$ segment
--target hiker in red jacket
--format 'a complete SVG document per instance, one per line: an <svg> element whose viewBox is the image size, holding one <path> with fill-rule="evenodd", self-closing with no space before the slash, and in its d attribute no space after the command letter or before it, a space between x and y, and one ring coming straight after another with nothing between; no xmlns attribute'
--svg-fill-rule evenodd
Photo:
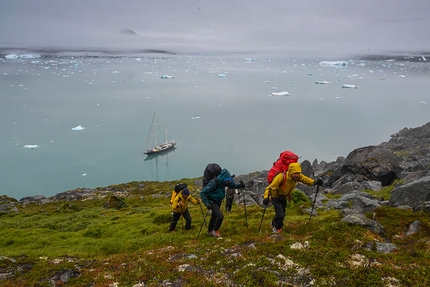
<svg viewBox="0 0 430 287"><path fill-rule="evenodd" d="M322 185L323 183L321 179L315 180L308 177L302 174L301 167L299 163L291 163L286 173L282 173L277 174L271 183L266 187L263 197L264 197L263 204L267 206L271 200L274 207L275 215L271 223L273 233L279 233L282 231L283 223L286 213L286 209L287 199L291 200L291 198L293 191L297 185L298 182L311 186L312 185Z"/></svg>

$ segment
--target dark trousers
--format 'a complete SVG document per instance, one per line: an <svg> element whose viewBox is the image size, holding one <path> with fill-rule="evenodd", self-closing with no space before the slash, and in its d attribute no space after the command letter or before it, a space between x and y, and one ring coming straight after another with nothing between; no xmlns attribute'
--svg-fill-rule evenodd
<svg viewBox="0 0 430 287"><path fill-rule="evenodd" d="M275 215L272 221L272 225L276 227L277 229L281 229L283 226L283 221L285 217L286 213L286 205L287 203L286 198L280 197L282 198L272 198L271 201L274 207L275 213Z"/></svg>
<svg viewBox="0 0 430 287"><path fill-rule="evenodd" d="M178 221L182 214L186 222L185 229L186 230L190 230L191 228L191 221L192 221L190 213L188 209L188 208L182 213L172 212L172 220L170 224L169 229L171 231L175 229Z"/></svg>
<svg viewBox="0 0 430 287"><path fill-rule="evenodd" d="M234 194L230 195L227 194L226 198L226 202L225 206L227 211L230 212L231 210L235 195Z"/></svg>
<svg viewBox="0 0 430 287"><path fill-rule="evenodd" d="M223 221L224 216L220 209L221 203L222 202L213 202L212 205L212 212L210 220L208 226L208 232L210 232L213 230L219 230Z"/></svg>

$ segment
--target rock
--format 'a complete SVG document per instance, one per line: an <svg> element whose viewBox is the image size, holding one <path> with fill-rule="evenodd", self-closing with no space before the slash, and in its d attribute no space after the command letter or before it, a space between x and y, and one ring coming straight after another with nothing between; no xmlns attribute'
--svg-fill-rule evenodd
<svg viewBox="0 0 430 287"><path fill-rule="evenodd" d="M389 205L396 207L402 205L406 205L411 207L414 209L420 208L418 207L425 202L430 201L430 176L425 177L409 183L393 189L391 193L391 197L389 201Z"/></svg>
<svg viewBox="0 0 430 287"><path fill-rule="evenodd" d="M351 214L341 219L341 223L342 222L359 225L364 227L369 230L377 234L382 234L384 231L384 227L379 223L373 220L369 219L362 214Z"/></svg>
<svg viewBox="0 0 430 287"><path fill-rule="evenodd" d="M106 208L113 208L118 209L118 210L122 208L127 207L127 204L120 198L116 196L110 196L108 199L108 200L104 205L103 207Z"/></svg>
<svg viewBox="0 0 430 287"><path fill-rule="evenodd" d="M417 220L415 221L409 226L409 230L406 233L407 236L409 236L416 233L420 230L420 222Z"/></svg>
<svg viewBox="0 0 430 287"><path fill-rule="evenodd" d="M389 253L393 252L397 250L397 246L395 244L389 243L384 243L376 242L376 248L377 252L384 253Z"/></svg>
<svg viewBox="0 0 430 287"><path fill-rule="evenodd" d="M36 195L38 196L31 196L22 198L19 202L24 206L31 203L33 203L43 204L49 202L51 201L45 197L41 195Z"/></svg>
<svg viewBox="0 0 430 287"><path fill-rule="evenodd" d="M342 174L350 173L362 175L368 180L376 180L381 182L382 186L386 186L392 183L396 179L400 173L399 158L390 150L380 146L370 146L353 150L347 157L345 163L342 168Z"/></svg>

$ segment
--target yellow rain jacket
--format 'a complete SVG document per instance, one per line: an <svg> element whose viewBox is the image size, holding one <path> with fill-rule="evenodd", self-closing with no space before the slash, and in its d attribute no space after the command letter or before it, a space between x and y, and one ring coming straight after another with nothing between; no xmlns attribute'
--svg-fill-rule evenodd
<svg viewBox="0 0 430 287"><path fill-rule="evenodd" d="M291 198L292 193L296 186L298 182L305 184L310 186L314 184L314 180L302 174L301 173L301 167L299 163L291 163L288 170L285 174L286 177L284 181L284 173L280 173L276 175L272 182L266 187L263 197L266 198L278 198L280 197ZM294 180L291 175L298 172L300 173L300 177L298 181Z"/></svg>
<svg viewBox="0 0 430 287"><path fill-rule="evenodd" d="M177 195L173 200L172 207L173 211L177 213L181 213L185 211L188 207L188 202L191 201L191 203L195 204L196 205L200 203L201 201L194 198L193 198L191 194L186 198L182 195L182 192L181 192L177 194Z"/></svg>

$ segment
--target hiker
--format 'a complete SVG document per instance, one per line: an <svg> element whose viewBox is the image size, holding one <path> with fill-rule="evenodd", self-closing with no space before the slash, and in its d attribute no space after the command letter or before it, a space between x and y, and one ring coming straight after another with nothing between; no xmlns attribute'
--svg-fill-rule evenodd
<svg viewBox="0 0 430 287"><path fill-rule="evenodd" d="M186 222L185 230L191 230L191 221L192 221L190 213L188 209L188 202L191 201L195 205L200 204L201 199L196 199L192 197L188 188L184 188L177 195L173 200L172 205L173 210L172 215L172 220L169 227L169 232L174 232L177 222L182 215Z"/></svg>
<svg viewBox="0 0 430 287"><path fill-rule="evenodd" d="M292 195L293 191L296 186L298 182L311 186L312 185L317 185L321 186L323 183L321 179L315 180L310 178L306 176L301 173L301 167L299 163L290 163L288 170L285 174L285 179L282 172L276 175L272 182L266 187L263 197L263 203L266 207L269 203L271 201L274 207L275 215L271 223L273 233L279 233L282 231L283 223L286 213L286 209L287 199L291 200Z"/></svg>
<svg viewBox="0 0 430 287"><path fill-rule="evenodd" d="M227 169L222 169L221 173L216 177L210 180L205 187L201 190L200 195L201 198L208 210L212 210L211 217L208 226L208 230L207 234L212 236L219 237L221 236L219 230L223 222L224 216L220 208L222 201L225 196L225 191L226 187L237 189L240 188L244 188L245 186L243 182L239 183L235 183L232 177Z"/></svg>

